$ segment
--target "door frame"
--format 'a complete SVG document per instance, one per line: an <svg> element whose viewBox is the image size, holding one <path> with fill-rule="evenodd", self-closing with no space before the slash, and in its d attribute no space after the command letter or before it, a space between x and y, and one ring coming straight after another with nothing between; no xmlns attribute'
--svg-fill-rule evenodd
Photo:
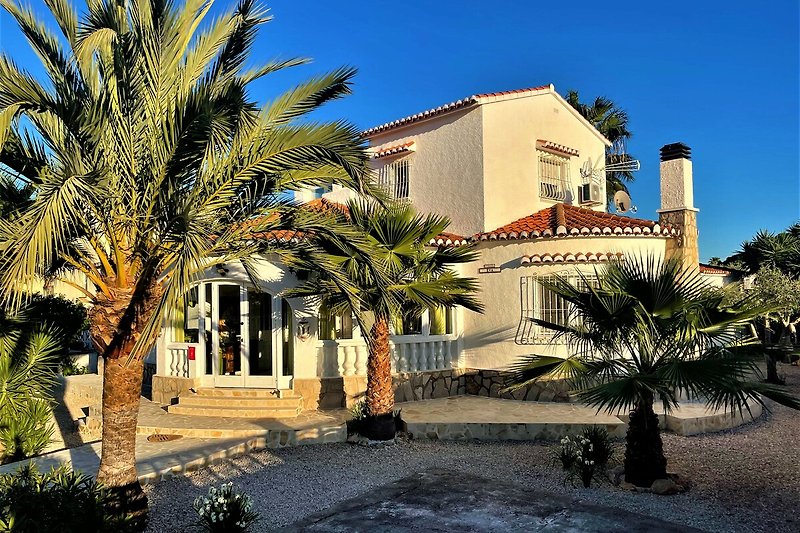
<svg viewBox="0 0 800 533"><path fill-rule="evenodd" d="M265 291L271 298L271 311L272 375L266 376L251 376L249 360L250 355L249 336L249 302L247 298L247 291L256 289L253 285L225 279L216 279L200 282L198 292L198 304L205 310L206 298L205 285L211 286L211 314L207 317L204 311L199 317L198 356L196 361L197 375L201 377L201 385L224 388L288 388L293 376L283 376L283 351L282 298ZM239 286L241 354L240 375L232 376L221 375L219 351L219 289L221 285ZM206 369L206 320L211 322L209 326L212 346L211 369ZM294 332L289 332L293 343Z"/></svg>

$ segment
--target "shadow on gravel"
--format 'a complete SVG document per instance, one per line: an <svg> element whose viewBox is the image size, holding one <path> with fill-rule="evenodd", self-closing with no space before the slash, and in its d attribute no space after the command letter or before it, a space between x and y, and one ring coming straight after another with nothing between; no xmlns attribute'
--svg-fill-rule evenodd
<svg viewBox="0 0 800 533"><path fill-rule="evenodd" d="M416 532L469 531L473 532L506 531L592 532L699 532L693 529L622 510L586 504L577 499L526 489L512 483L506 483L443 469L430 469L424 472L410 476L339 504L284 528L279 531L340 532Z"/></svg>

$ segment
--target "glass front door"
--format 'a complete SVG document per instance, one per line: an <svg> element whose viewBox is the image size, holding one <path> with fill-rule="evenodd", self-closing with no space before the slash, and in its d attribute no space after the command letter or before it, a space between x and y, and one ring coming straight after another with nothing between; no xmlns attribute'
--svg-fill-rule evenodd
<svg viewBox="0 0 800 533"><path fill-rule="evenodd" d="M212 379L215 387L277 387L277 355L284 350L275 350L276 338L280 338L280 317L276 329L273 308L273 296L232 283L215 282L206 284L203 291L207 312L204 340L205 344L205 374Z"/></svg>

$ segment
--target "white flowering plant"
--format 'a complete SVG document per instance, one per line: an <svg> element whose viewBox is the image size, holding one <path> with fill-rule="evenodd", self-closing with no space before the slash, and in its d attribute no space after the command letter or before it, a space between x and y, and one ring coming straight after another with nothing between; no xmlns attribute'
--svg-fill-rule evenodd
<svg viewBox="0 0 800 533"><path fill-rule="evenodd" d="M206 531L210 533L237 533L249 531L252 525L259 519L259 515L252 508L252 498L236 489L230 481L218 487L210 487L206 496L202 496L195 499L193 506L199 517L199 525Z"/></svg>
<svg viewBox="0 0 800 533"><path fill-rule="evenodd" d="M573 481L577 478L581 480L584 487L590 487L593 479L599 479L598 475L605 473L608 464L613 460L614 452L613 445L607 431L601 428L592 427L585 430L580 436L566 436L561 439L557 452L557 458L563 469L567 474L566 481Z"/></svg>

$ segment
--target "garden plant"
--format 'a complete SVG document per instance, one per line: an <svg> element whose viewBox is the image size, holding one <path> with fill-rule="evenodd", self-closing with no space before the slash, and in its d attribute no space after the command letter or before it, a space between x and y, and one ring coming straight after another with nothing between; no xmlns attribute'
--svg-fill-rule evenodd
<svg viewBox="0 0 800 533"><path fill-rule="evenodd" d="M628 412L629 417L624 464L626 481L639 486L648 486L667 475L658 417L653 409L657 401L667 413L676 408L680 393L705 403L710 407L748 414L751 402L763 403L768 398L800 410L800 401L780 387L764 383L756 360L742 350L758 341L743 338L741 332L749 322L766 310L745 296L731 303L726 292L709 287L696 270L685 268L675 260L663 261L653 257L634 257L621 261L613 261L598 272L596 285L580 273L583 282L575 286L565 277L557 276L553 282L539 282L569 303L571 316L567 325L535 319L536 323L553 331L557 340L564 340L573 355L565 358L546 355L526 355L514 365L510 388L524 387L545 376L564 377L576 391L580 401L611 413Z"/></svg>

